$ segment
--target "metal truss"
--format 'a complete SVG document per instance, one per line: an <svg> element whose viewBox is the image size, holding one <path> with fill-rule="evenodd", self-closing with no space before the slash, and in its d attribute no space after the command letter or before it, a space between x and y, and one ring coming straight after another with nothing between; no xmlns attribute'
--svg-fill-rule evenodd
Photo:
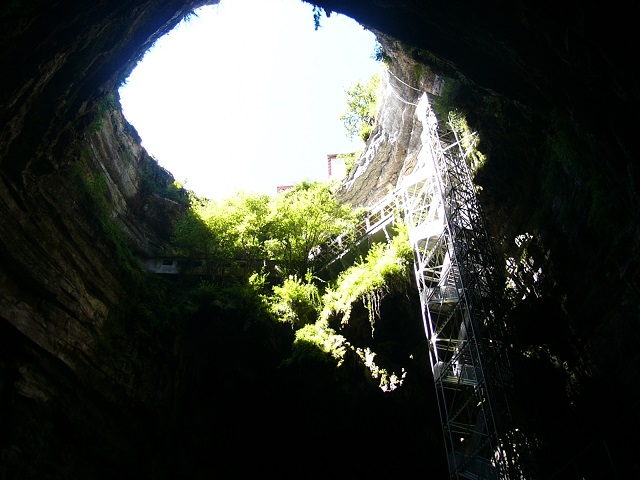
<svg viewBox="0 0 640 480"><path fill-rule="evenodd" d="M493 283L497 277L494 254L485 227L460 140L449 124L439 124L425 93L416 110L423 124L422 149L416 163L400 183L395 195L400 196L414 254L414 268L430 355L451 478L460 479L532 479L524 470L526 443L512 423L508 400L512 377L504 339L503 324L494 305L499 291Z"/></svg>
<svg viewBox="0 0 640 480"><path fill-rule="evenodd" d="M512 375L507 354L505 325L496 306L502 292L495 283L498 279L495 254L484 225L483 217L467 164L462 142L449 122L439 122L431 108L427 95L423 94L415 110L423 125L421 150L414 164L403 166L403 174L396 189L374 207L353 234L338 237L317 255L325 267L341 259L359 243L375 241L376 232L383 231L388 242L387 227L400 219L407 225L414 256L414 270L435 385L451 479L489 480L534 479L528 441L513 423L508 401L512 388Z"/></svg>

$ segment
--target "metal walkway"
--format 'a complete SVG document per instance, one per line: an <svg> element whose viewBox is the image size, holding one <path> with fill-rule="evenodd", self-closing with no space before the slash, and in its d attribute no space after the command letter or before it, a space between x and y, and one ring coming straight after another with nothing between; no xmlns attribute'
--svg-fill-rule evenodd
<svg viewBox="0 0 640 480"><path fill-rule="evenodd" d="M358 255L365 257L370 244L382 241L388 241L394 234L392 227L398 218L398 196L392 193L386 196L368 210L364 218L358 223L353 231L340 235L334 239L314 257L314 262L318 267L318 271L341 271L353 263Z"/></svg>

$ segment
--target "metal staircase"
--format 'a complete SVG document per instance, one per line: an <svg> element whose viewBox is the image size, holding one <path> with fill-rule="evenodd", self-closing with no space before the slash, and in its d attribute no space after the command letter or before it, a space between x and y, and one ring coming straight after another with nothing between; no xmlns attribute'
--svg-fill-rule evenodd
<svg viewBox="0 0 640 480"><path fill-rule="evenodd" d="M397 220L398 208L397 195L391 194L381 199L378 203L369 209L364 217L356 226L352 232L342 234L335 238L315 255L314 261L319 271L340 271L352 264L357 260L354 250L361 250L357 252L362 256L366 256L369 245L380 241L388 241L394 233L392 227ZM351 254L352 258L345 258Z"/></svg>
<svg viewBox="0 0 640 480"><path fill-rule="evenodd" d="M495 300L500 293L494 284L496 277L495 259L467 165L462 144L449 124L439 123L429 104L428 97L424 93L415 111L423 123L422 147L418 160L399 185L405 219L414 253L414 271L421 302L424 326L427 338L451 478L460 479L518 479L533 478L525 470L527 444L513 424L508 402L512 379L504 337L504 326L499 316Z"/></svg>
<svg viewBox="0 0 640 480"><path fill-rule="evenodd" d="M437 395L446 451L451 478L477 480L534 479L527 440L513 423L508 400L512 385L512 376L505 341L505 327L496 304L500 291L494 283L498 277L493 249L483 223L483 218L467 164L462 142L449 122L439 122L431 108L427 95L423 94L415 110L423 125L421 150L414 164L403 166L403 174L396 189L373 208L353 239L338 238L322 254L333 262L345 254L345 250L382 229L388 238L387 226L396 220L396 216L407 225L414 254L414 270Z"/></svg>

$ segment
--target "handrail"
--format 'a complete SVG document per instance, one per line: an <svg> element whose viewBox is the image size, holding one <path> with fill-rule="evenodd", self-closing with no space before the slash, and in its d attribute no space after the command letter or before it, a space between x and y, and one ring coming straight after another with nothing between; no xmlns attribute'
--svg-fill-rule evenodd
<svg viewBox="0 0 640 480"><path fill-rule="evenodd" d="M384 197L368 210L366 215L353 230L353 232L346 232L339 235L330 241L319 253L314 256L314 260L320 265L317 269L321 270L348 252L352 245L361 243L363 239L365 239L396 220L395 214L395 210L398 200L398 196L393 192Z"/></svg>

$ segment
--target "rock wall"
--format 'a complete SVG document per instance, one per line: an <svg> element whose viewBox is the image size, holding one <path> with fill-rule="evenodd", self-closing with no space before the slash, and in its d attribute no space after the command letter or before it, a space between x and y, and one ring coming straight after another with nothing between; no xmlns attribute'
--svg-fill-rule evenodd
<svg viewBox="0 0 640 480"><path fill-rule="evenodd" d="M86 160L86 174L105 178L107 198L113 218L123 230L134 254L141 258L170 256L175 253L171 242L172 228L172 220L182 213L188 205L187 191L175 183L174 177L154 160L141 145L141 140L134 128L124 117L118 99L112 96L101 118L94 122L95 133L88 135L86 144L81 151L81 161Z"/></svg>
<svg viewBox="0 0 640 480"><path fill-rule="evenodd" d="M640 175L634 159L637 155L629 125L639 98L637 80L628 70L616 42L624 43L627 32L616 31L612 37L599 34L596 27L608 18L584 5L575 5L575 11L560 11L556 20L545 23L538 8L527 8L513 18L508 7L498 12L479 5L460 12L453 37L438 39L441 29L449 29L452 18L438 18L442 11L420 19L426 31L437 30L427 40L411 29L420 21L405 16L395 27L406 43L390 56L403 59L407 67L391 64L391 71L400 68L400 79L415 78L416 68L424 67L455 84L456 91L445 92L444 101L464 112L472 128L478 132L487 162L476 174L480 199L505 277L505 291L509 304L504 310L515 347L513 365L520 373L516 382L522 396L516 409L527 413L521 421L533 425L544 451L539 453L542 479L551 474L571 475L581 470L610 477L617 468L630 473L640 468L623 454L608 460L604 451L637 447L637 441L623 447L619 441L625 420L638 421L634 413L638 389L624 380L638 364L636 319L640 317L640 271L637 186ZM365 150L340 194L343 200L369 206L389 191L401 173L402 161L415 155L420 126L412 122L411 89L405 86L400 95L384 94L382 113ZM489 11L501 25L491 32L506 41L487 56L487 32L477 31ZM613 401L620 405L601 417L596 412ZM525 35L538 39L526 48ZM383 46L393 51L383 35Z"/></svg>
<svg viewBox="0 0 640 480"><path fill-rule="evenodd" d="M142 448L150 434L145 423L155 410L167 402L166 364L158 370L144 353L150 347L126 340L115 341L117 330L131 312L131 300L140 288L130 270L142 259L170 254L171 221L186 208L185 194L173 186L174 178L143 150L137 133L126 121L114 96L103 107L83 138L77 141L51 173L25 173L23 185L17 185L6 176L0 177L0 319L0 405L4 406L0 419L0 478L37 478L46 473L55 479L70 473L97 479L96 467L121 462L130 466L158 462ZM92 445L81 453L72 438L77 435L88 436ZM119 466L115 465L102 471L103 478L114 477ZM131 410L132 403L146 412L141 416ZM127 434L123 430L127 424L133 430Z"/></svg>
<svg viewBox="0 0 640 480"><path fill-rule="evenodd" d="M179 22L184 15L203 2L148 1L144 2L122 2L117 7L108 2L94 2L90 6L72 2L29 4L15 2L2 7L1 16L3 62L7 67L0 96L0 218L1 267L0 316L32 342L74 370L81 364L91 364L95 353L93 346L107 318L120 312L127 288L111 245L105 240L78 179L82 158L93 175L104 175L111 198L116 204L115 216L126 229L141 254L161 251L166 246L167 230L157 222L170 201L140 200L142 170L152 170L136 136L116 112L111 111L100 119L99 107L156 39ZM161 182L169 182L169 174L158 173ZM137 201L142 211L127 208Z"/></svg>
<svg viewBox="0 0 640 480"><path fill-rule="evenodd" d="M416 159L421 146L420 137L422 127L415 114L415 109L422 92L434 92L439 86L439 77L427 68L417 70L418 64L410 58L399 42L379 32L375 33L385 54L385 62L387 67L382 74L378 104L378 112L375 123L365 147L338 193L340 201L357 206L370 207L380 200L395 187L405 162L409 164Z"/></svg>
<svg viewBox="0 0 640 480"><path fill-rule="evenodd" d="M80 150L77 162L72 166L59 168L53 173L34 179L28 190L3 189L2 216L3 264L0 315L33 342L74 369L82 362L94 356L93 343L108 316L120 310L121 299L126 297L120 262L115 257L113 239L106 238L102 222L113 222L123 229L136 254L141 257L158 256L169 253L171 218L185 208L184 204L155 192L145 191L145 184L153 184L158 191L169 188L174 179L141 148L139 137L122 116L119 106L114 105L101 119ZM103 182L106 187L104 191L87 192L88 182ZM102 194L109 205L109 211L100 211L100 203ZM30 291L27 302L18 292ZM42 296L41 300L34 302L36 296Z"/></svg>

